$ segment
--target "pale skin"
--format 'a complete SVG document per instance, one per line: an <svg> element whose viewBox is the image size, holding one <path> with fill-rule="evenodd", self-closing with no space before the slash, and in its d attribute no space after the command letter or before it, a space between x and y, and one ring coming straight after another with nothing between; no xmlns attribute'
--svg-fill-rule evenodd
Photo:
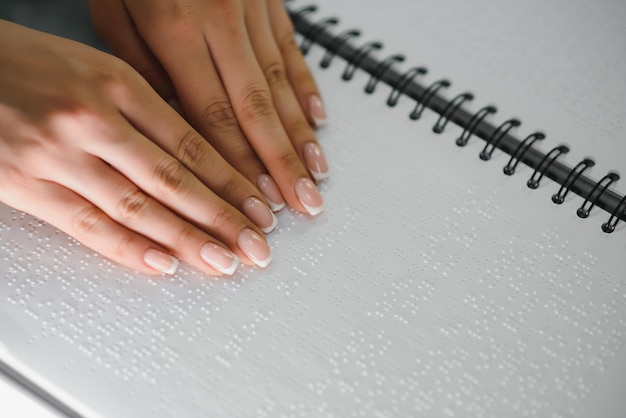
<svg viewBox="0 0 626 418"><path fill-rule="evenodd" d="M325 117L318 90L295 41L293 28L281 0L89 0L94 25L116 54L136 68L164 98L172 103L180 102L183 111L192 125L239 171L263 192L275 209L283 205L283 200L295 210L314 214L320 211L324 202L309 179L320 180L328 175L328 166L311 126ZM278 186L280 194L272 193L273 183Z"/></svg>
<svg viewBox="0 0 626 418"><path fill-rule="evenodd" d="M272 212L287 204L296 210L314 215L323 209L323 202L311 178L321 180L329 170L311 127L326 117L314 82L293 39L293 29L280 0L175 1L113 0L90 2L94 22L113 49L127 63L89 47L0 20L0 201L43 219L114 261L147 274L174 273L180 259L211 275L232 274L240 263L265 267L271 260L271 252L262 232L271 231L277 222Z"/></svg>
<svg viewBox="0 0 626 418"><path fill-rule="evenodd" d="M230 274L237 258L247 264L265 265L269 261L270 251L259 227L242 213L244 202L251 198L258 200L270 215L263 196L246 178L227 163L179 114L160 98L142 77L123 61L76 42L42 33L0 20L0 180L0 201L44 219L88 246L117 262L147 274L171 273L176 264L171 255L211 275ZM203 254L218 264L205 262Z"/></svg>

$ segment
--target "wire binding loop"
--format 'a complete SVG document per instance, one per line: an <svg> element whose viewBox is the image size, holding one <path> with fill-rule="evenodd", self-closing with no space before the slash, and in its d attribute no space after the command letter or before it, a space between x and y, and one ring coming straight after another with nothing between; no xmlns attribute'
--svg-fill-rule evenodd
<svg viewBox="0 0 626 418"><path fill-rule="evenodd" d="M461 107L463 103L473 100L474 96L470 93L461 93L452 99L446 106L441 114L436 123L433 127L433 132L437 133L439 134L443 132L447 124L456 112Z"/></svg>
<svg viewBox="0 0 626 418"><path fill-rule="evenodd" d="M420 118L424 110L428 105L431 99L437 94L439 90L450 87L451 83L447 79L443 79L434 82L423 92L418 100L416 106L409 116L411 120L416 120Z"/></svg>
<svg viewBox="0 0 626 418"><path fill-rule="evenodd" d="M461 147L466 145L476 129L489 114L495 114L498 110L493 106L486 106L481 109L474 114L465 128L461 136L456 140L456 144Z"/></svg>
<svg viewBox="0 0 626 418"><path fill-rule="evenodd" d="M561 156L569 152L569 148L564 145L559 145L546 154L542 159L535 170L530 178L527 182L527 186L532 189L536 189L540 186L540 182L548 168Z"/></svg>
<svg viewBox="0 0 626 418"><path fill-rule="evenodd" d="M479 154L480 159L484 161L490 160L494 151L498 146L501 141L508 133L512 129L520 126L522 122L517 119L509 119L501 124L492 134L487 141L486 145L483 149Z"/></svg>
<svg viewBox="0 0 626 418"><path fill-rule="evenodd" d="M300 8L290 13L293 19L297 20L304 19L306 15L310 14L317 11L318 10L317 6L313 5L308 5Z"/></svg>
<svg viewBox="0 0 626 418"><path fill-rule="evenodd" d="M356 70L361 62L373 51L382 49L383 45L381 43L373 41L375 42L368 42L363 45L355 51L351 58L350 58L342 76L342 80L348 81L352 79Z"/></svg>
<svg viewBox="0 0 626 418"><path fill-rule="evenodd" d="M553 203L558 204L562 204L564 201L571 188L576 181L582 174L586 170L594 166L595 162L589 158L585 158L574 167L569 173L565 180L562 184L558 192L552 196Z"/></svg>
<svg viewBox="0 0 626 418"><path fill-rule="evenodd" d="M331 62L334 57L338 52L351 38L355 38L361 35L361 31L354 29L350 29L341 33L334 38L328 48L319 64L321 68L327 68L330 66Z"/></svg>
<svg viewBox="0 0 626 418"><path fill-rule="evenodd" d="M339 22L338 18L330 17L313 24L307 32L303 35L303 39L300 46L300 49L303 55L307 55L311 47L316 41L320 34L327 28L331 26L337 25Z"/></svg>
<svg viewBox="0 0 626 418"><path fill-rule="evenodd" d="M606 223L602 224L602 228L603 232L608 233L612 233L615 229L620 220L620 216L626 215L626 194L620 202L616 207L612 213L609 219Z"/></svg>
<svg viewBox="0 0 626 418"><path fill-rule="evenodd" d="M394 107L398 102L400 96L404 93L407 88L411 83L417 76L427 74L427 69L423 67L413 67L402 74L397 82L393 87L391 92L387 100L387 105L390 107Z"/></svg>
<svg viewBox="0 0 626 418"><path fill-rule="evenodd" d="M529 149L533 146L535 142L542 140L546 137L542 132L535 132L524 139L515 150L512 155L512 156L507 164L503 169L504 174L509 175L509 176L514 174L517 166L523 157Z"/></svg>
<svg viewBox="0 0 626 418"><path fill-rule="evenodd" d="M596 203L598 198L603 194L612 183L618 181L621 177L615 172L610 172L601 179L601 180L596 183L591 191L587 196L581 207L579 207L576 213L581 218L587 218L592 210ZM591 206L586 207L588 202Z"/></svg>
<svg viewBox="0 0 626 418"><path fill-rule="evenodd" d="M378 82L383 76L387 70L389 70L394 63L399 63L404 62L405 58L403 55L391 55L379 63L374 71L365 88L365 92L369 94L373 93Z"/></svg>

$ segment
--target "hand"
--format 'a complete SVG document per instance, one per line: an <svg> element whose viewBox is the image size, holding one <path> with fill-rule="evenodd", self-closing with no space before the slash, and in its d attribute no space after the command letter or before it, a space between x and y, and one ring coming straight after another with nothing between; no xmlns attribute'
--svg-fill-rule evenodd
<svg viewBox="0 0 626 418"><path fill-rule="evenodd" d="M157 94L139 74L121 60L75 42L42 33L0 20L0 201L44 219L88 246L119 263L148 274L173 273L181 259L210 274L233 274L240 258L244 263L265 266L271 259L270 250L259 228L270 230L275 224L275 218L259 191L233 168Z"/></svg>
<svg viewBox="0 0 626 418"><path fill-rule="evenodd" d="M310 125L325 116L318 90L295 41L292 26L281 0L89 0L95 26L116 54L136 68L167 101L179 100L185 115L196 129L236 168L261 190L277 211L284 205L283 197L292 208L315 215L323 209L323 201L310 177L320 180L328 175L328 166Z"/></svg>

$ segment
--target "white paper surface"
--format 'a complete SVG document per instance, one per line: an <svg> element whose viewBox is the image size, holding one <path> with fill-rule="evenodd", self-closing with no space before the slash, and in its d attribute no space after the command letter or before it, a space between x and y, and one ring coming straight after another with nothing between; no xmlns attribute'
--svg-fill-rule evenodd
<svg viewBox="0 0 626 418"><path fill-rule="evenodd" d="M487 164L477 158L484 143L474 137L464 149L453 144L462 131L451 124L441 136L431 133L437 116L428 111L417 123L407 118L414 104L405 97L394 110L384 105L390 89L380 84L373 96L362 93L369 76L359 72L349 84L339 80L345 63L338 58L327 71L316 66L325 51L315 46L307 57L323 95L330 121L318 134L333 171L329 180L320 186L328 210L314 221L286 210L279 214L279 228L269 236L275 260L267 270L242 270L234 279L213 280L184 265L175 277L147 278L112 264L44 223L0 205L0 338L12 355L38 374L48 388L74 400L76 409L106 416L213 416L236 417L316 416L555 417L618 416L626 404L615 387L624 387L626 324L626 229L622 223L610 236L599 230L609 215L597 208L586 221L575 217L582 199L571 195L561 207L549 200L559 187L546 178L534 192L524 185L533 171L522 166L512 178L501 174L508 157L497 151ZM626 85L621 75L626 68L624 46L613 38L624 33L625 6L618 2L514 2L322 1L318 17L340 16L344 27L360 27L364 40L383 40L388 53L405 52L408 65L428 65L432 78L452 78L454 92L469 89L477 96L476 104L496 103L500 110L493 120L516 115L525 122L520 131L546 130L549 144L568 143L572 148L568 162L590 154L598 161L596 179L612 168L626 174L623 141Z"/></svg>

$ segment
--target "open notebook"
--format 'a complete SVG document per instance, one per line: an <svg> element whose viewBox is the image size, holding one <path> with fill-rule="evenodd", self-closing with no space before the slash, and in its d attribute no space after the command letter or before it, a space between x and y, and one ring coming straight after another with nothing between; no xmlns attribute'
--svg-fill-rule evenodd
<svg viewBox="0 0 626 418"><path fill-rule="evenodd" d="M600 417L621 416L626 407L626 229L621 201L624 191L613 172L626 173L626 43L626 5L612 0L497 1L316 0L317 12L301 8L311 3L300 0L288 2L331 118L318 134L333 170L330 179L321 185L327 211L313 220L286 210L279 214L279 228L269 236L275 260L267 270L245 269L232 279L213 280L184 265L174 277L148 278L110 263L39 220L0 205L0 359L3 370L41 390L75 413L92 416L357 417ZM427 105L417 121L409 117L417 105L414 95ZM343 80L348 58L356 66L349 82ZM487 162L479 157L486 145L496 145ZM501 129L494 130L513 117L522 122ZM427 74L409 72L414 65L428 68ZM506 166L516 168L510 177L502 173ZM448 88L435 82L444 79L453 82ZM553 204L553 196L565 196L561 204ZM368 41L382 41L380 51ZM402 53L404 63L390 57ZM590 209L586 219L576 214Z"/></svg>

